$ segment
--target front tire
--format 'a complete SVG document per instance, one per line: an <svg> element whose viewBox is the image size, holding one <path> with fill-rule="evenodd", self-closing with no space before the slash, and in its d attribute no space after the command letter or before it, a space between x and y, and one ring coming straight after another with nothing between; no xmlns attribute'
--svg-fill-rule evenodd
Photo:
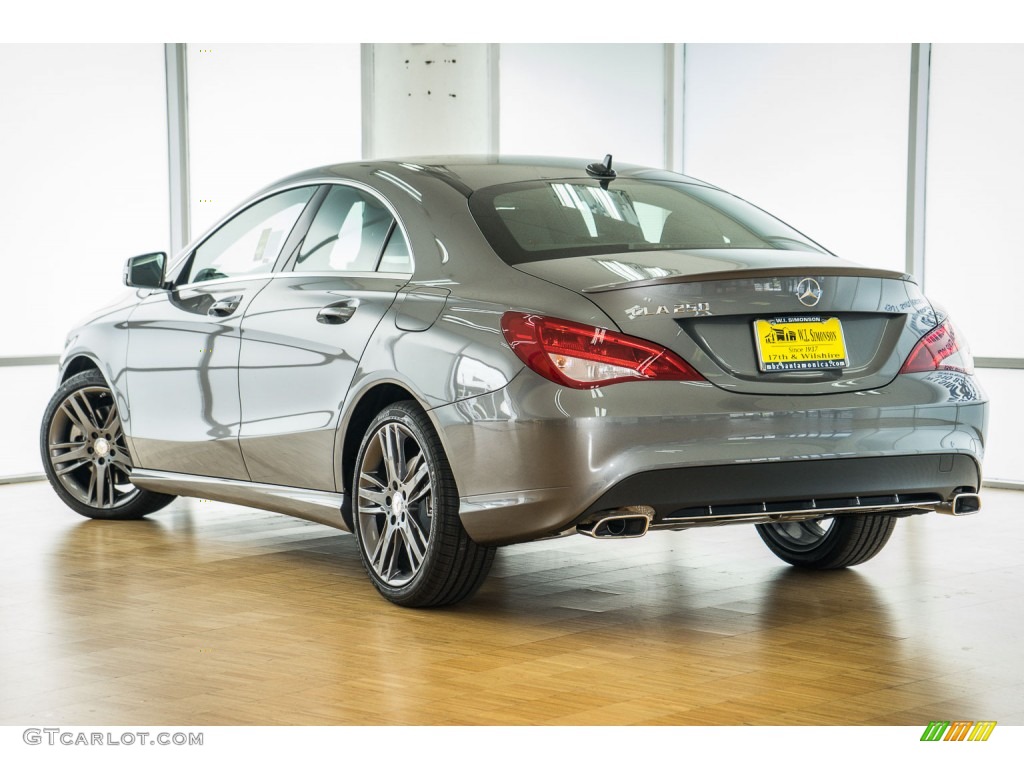
<svg viewBox="0 0 1024 768"><path fill-rule="evenodd" d="M822 570L840 569L866 562L880 552L890 538L897 520L889 514L870 513L872 514L841 516L819 520L756 525L757 531L770 550L778 557L789 564L807 569Z"/></svg>
<svg viewBox="0 0 1024 768"><path fill-rule="evenodd" d="M112 392L99 371L89 370L72 377L59 387L45 410L40 432L40 447L44 469L52 487L65 504L80 514L90 518L114 520L138 519L169 504L176 497L138 489L130 481L132 463Z"/></svg>
<svg viewBox="0 0 1024 768"><path fill-rule="evenodd" d="M408 607L431 607L454 604L471 596L485 579L493 560L495 548L476 544L467 534L458 516L459 499L454 478L437 434L428 418L414 402L403 401L383 409L368 427L357 456L351 488L353 496L353 527L364 567L378 592L392 603Z"/></svg>

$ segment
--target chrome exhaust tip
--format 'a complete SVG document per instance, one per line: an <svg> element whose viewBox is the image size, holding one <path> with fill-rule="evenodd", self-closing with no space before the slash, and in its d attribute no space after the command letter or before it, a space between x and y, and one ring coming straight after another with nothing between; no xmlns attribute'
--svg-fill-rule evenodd
<svg viewBox="0 0 1024 768"><path fill-rule="evenodd" d="M981 507L981 500L979 494L968 493L963 494L956 494L950 502L939 505L938 512L955 516L964 516L977 513Z"/></svg>
<svg viewBox="0 0 1024 768"><path fill-rule="evenodd" d="M588 523L577 526L577 532L594 538L604 539L611 538L621 539L626 538L638 538L643 536L647 533L654 514L654 508L643 506L635 506L616 510L592 523Z"/></svg>

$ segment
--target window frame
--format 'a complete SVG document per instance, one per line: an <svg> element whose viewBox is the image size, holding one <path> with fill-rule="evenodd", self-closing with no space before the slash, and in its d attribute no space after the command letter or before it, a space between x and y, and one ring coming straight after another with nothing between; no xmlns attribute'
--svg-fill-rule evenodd
<svg viewBox="0 0 1024 768"><path fill-rule="evenodd" d="M264 194L241 205L220 220L198 240L192 243L168 271L169 276L173 274L173 278L169 280L175 290L197 286L213 285L235 281L265 278L276 273L286 257L294 247L293 243L295 234L300 231L304 231L308 224L305 219L311 208L316 203L321 193L321 184L315 181L299 183L271 190ZM207 280L197 281L190 279L196 252L240 215L275 196L295 190L311 188L312 194L289 231L275 260L268 270ZM190 276L186 282L181 281L186 273Z"/></svg>
<svg viewBox="0 0 1024 768"><path fill-rule="evenodd" d="M286 244L290 249L286 260L280 265L279 272L294 276L327 276L348 275L371 276L381 275L392 276L412 276L415 272L415 254L407 228L395 207L381 192L366 184L351 179L324 179L319 182L322 186L321 192L313 197L317 202L315 210L312 210L299 236ZM315 217L326 200L331 190L334 186L344 186L369 195L380 202L392 217L393 221L381 245L372 271L322 270L299 271L295 270L299 250ZM409 254L409 270L401 272L381 272L380 267L383 255L394 235L396 229L400 230L406 242ZM307 214L304 210L303 217Z"/></svg>

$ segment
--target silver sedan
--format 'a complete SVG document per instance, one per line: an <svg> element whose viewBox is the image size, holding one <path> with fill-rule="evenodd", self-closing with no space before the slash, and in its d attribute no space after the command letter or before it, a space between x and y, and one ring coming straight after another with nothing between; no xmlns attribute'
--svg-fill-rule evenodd
<svg viewBox="0 0 1024 768"><path fill-rule="evenodd" d="M977 511L987 407L965 340L944 310L927 300L910 276L846 262L777 219L713 185L661 170L568 159L452 157L342 164L293 175L258 193L172 259L158 252L128 259L125 296L71 331L61 361L59 386L44 416L40 441L46 471L57 494L74 510L93 518L138 519L180 495L216 499L298 516L354 533L369 578L384 597L403 606L444 606L469 597L485 579L497 546L578 532L604 540L728 523L752 523L772 552L795 566L828 570L862 563L883 549L898 517L938 510L958 515Z"/></svg>

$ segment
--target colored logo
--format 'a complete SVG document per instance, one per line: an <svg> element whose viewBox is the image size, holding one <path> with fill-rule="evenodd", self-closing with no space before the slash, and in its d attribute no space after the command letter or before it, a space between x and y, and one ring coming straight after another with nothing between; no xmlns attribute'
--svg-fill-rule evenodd
<svg viewBox="0 0 1024 768"><path fill-rule="evenodd" d="M997 721L931 721L926 728L920 740L925 741L987 741L996 726Z"/></svg>

